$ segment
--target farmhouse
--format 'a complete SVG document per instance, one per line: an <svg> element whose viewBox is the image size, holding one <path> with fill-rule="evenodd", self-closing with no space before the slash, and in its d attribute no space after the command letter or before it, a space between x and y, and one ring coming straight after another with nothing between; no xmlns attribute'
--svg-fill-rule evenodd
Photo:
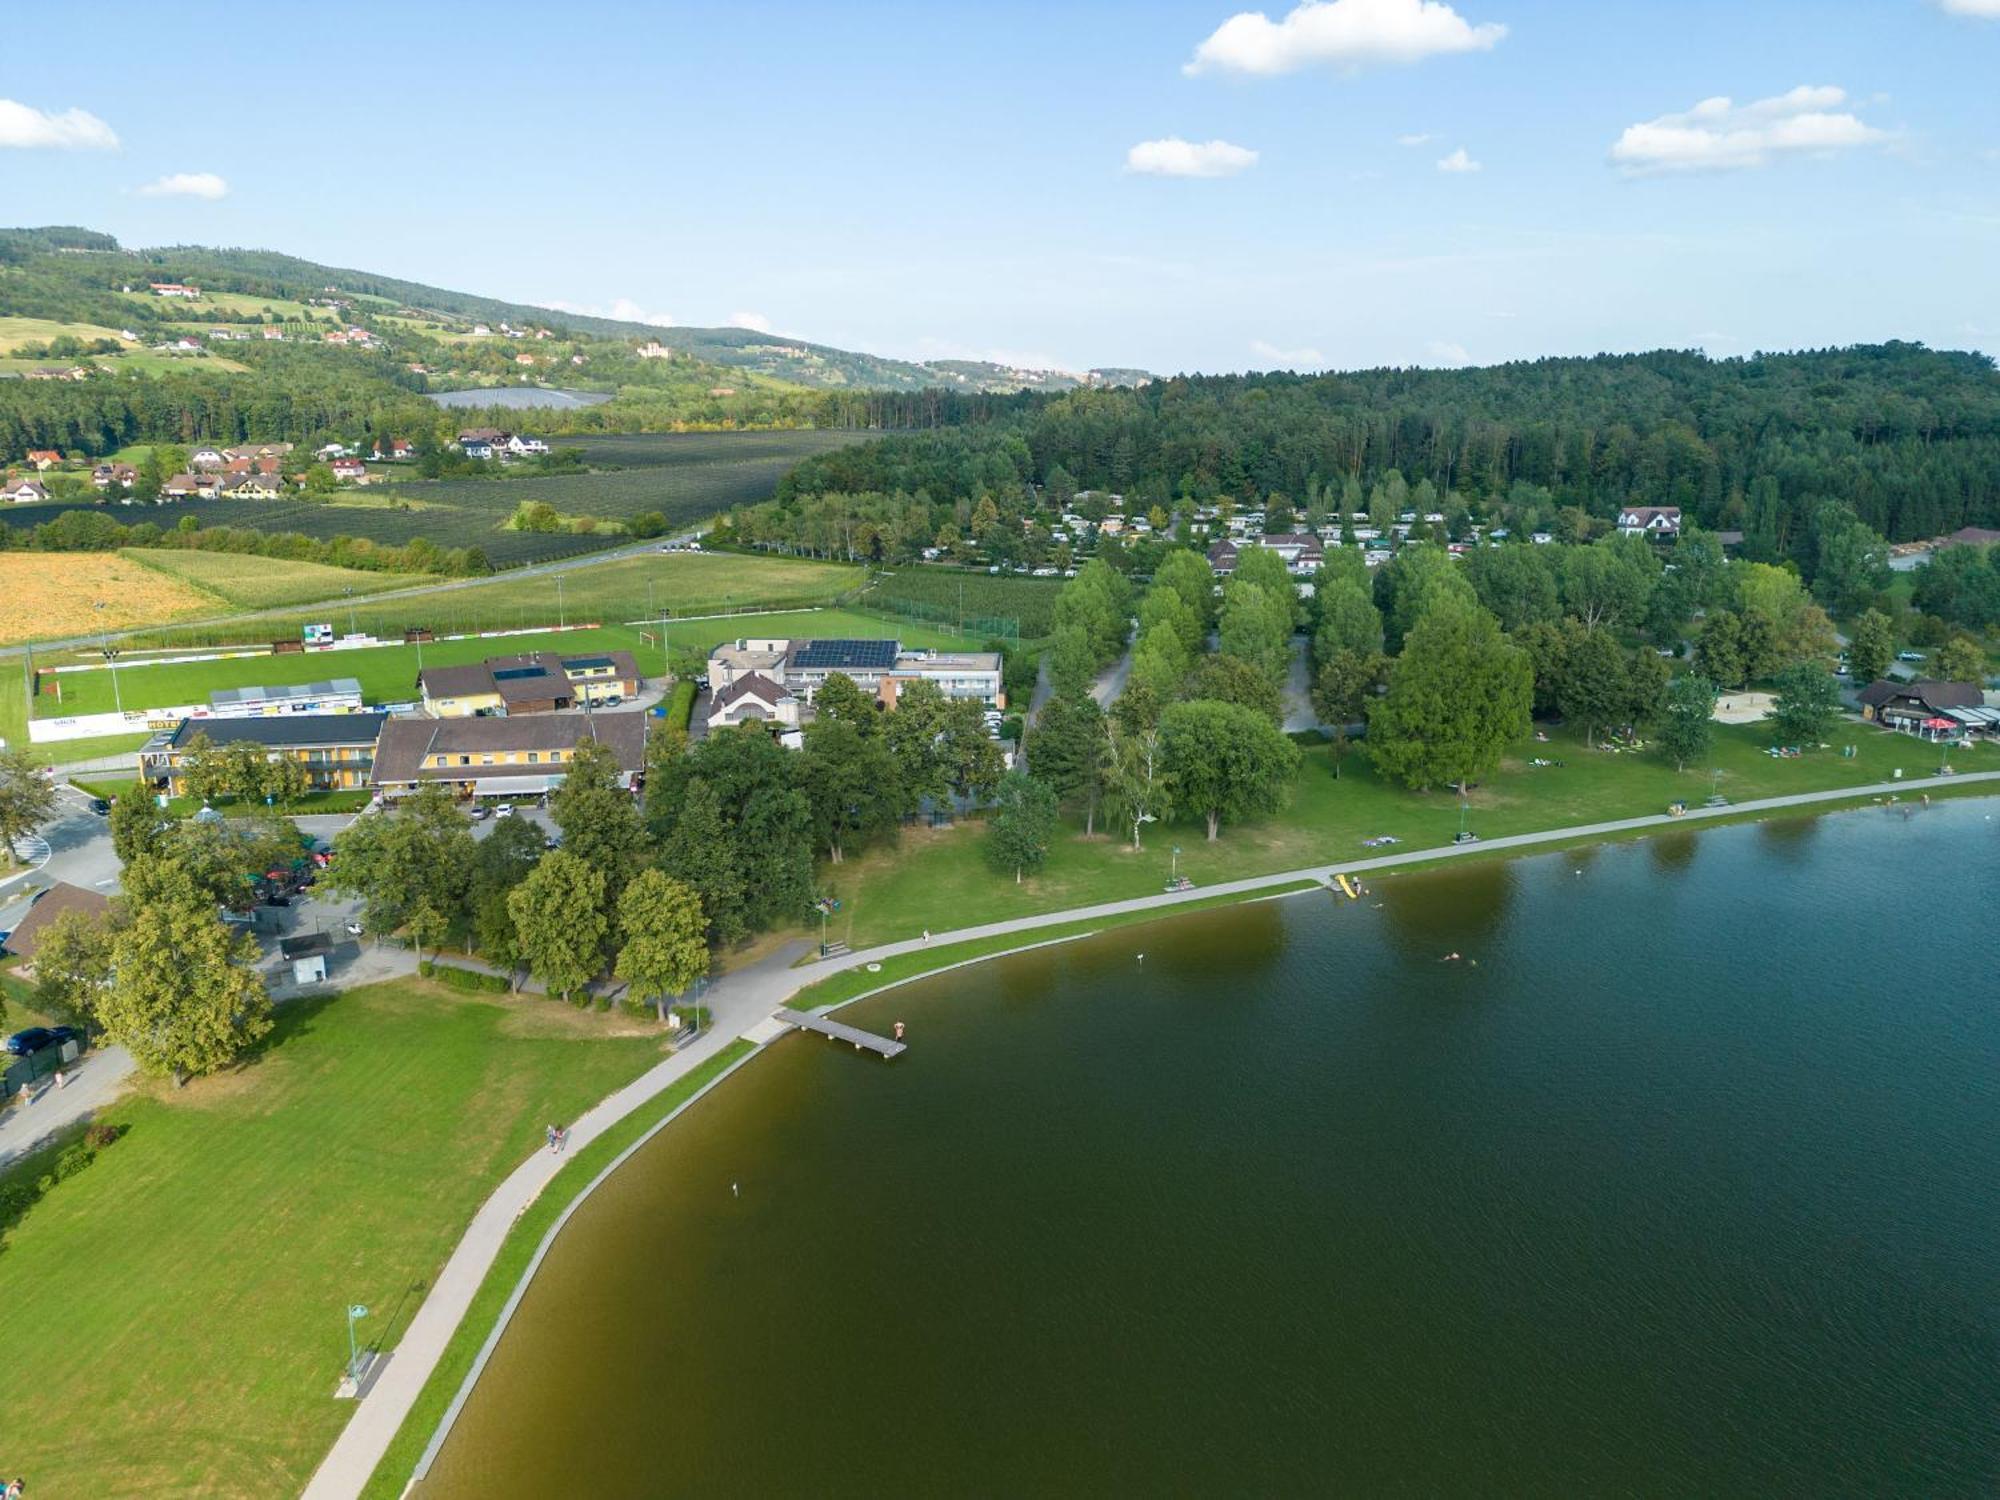
<svg viewBox="0 0 2000 1500"><path fill-rule="evenodd" d="M46 471L60 466L63 461L61 453L55 450L28 450L26 457L27 461L34 466L37 471Z"/></svg>
<svg viewBox="0 0 2000 1500"><path fill-rule="evenodd" d="M916 681L933 681L948 698L975 698L995 706L1004 706L1001 657L998 652L946 652L904 649L898 641L882 639L830 639L820 640L746 639L717 646L709 658L709 678L717 693L749 674L759 673L810 701L827 677L839 672L892 707L902 687Z"/></svg>
<svg viewBox="0 0 2000 1500"><path fill-rule="evenodd" d="M390 797L405 795L424 782L440 782L460 795L525 795L545 792L561 784L578 745L592 738L613 752L627 786L643 767L647 716L638 712L591 714L568 712L519 717L407 718L387 721L374 760L372 784Z"/></svg>
<svg viewBox="0 0 2000 1500"><path fill-rule="evenodd" d="M266 459L281 460L293 451L294 445L289 442L275 442L235 446L220 450L223 460L244 459L254 461Z"/></svg>
<svg viewBox="0 0 2000 1500"><path fill-rule="evenodd" d="M110 912L110 900L100 893L59 880L39 895L0 947L21 961L15 973L24 978L31 977L33 964L43 936L55 919L68 912L76 912L90 918L102 918Z"/></svg>
<svg viewBox="0 0 2000 1500"><path fill-rule="evenodd" d="M541 714L565 711L584 705L615 704L637 696L644 682L631 652L615 651L597 655L569 657L550 652L491 658L479 663L428 669L418 679L424 712L434 718Z"/></svg>
<svg viewBox="0 0 2000 1500"><path fill-rule="evenodd" d="M359 458L349 457L334 457L329 464L335 479L347 481L357 481L366 479L367 471L365 462Z"/></svg>
<svg viewBox="0 0 2000 1500"><path fill-rule="evenodd" d="M92 483L97 489L104 490L115 486L128 488L137 482L138 470L131 464L107 464L97 466L92 472Z"/></svg>
<svg viewBox="0 0 2000 1500"><path fill-rule="evenodd" d="M505 445L507 451L517 456L525 456L547 454L550 450L548 445L544 440L513 434L507 438Z"/></svg>
<svg viewBox="0 0 2000 1500"><path fill-rule="evenodd" d="M1626 507L1620 511L1617 522L1619 534L1629 537L1643 536L1655 540L1674 540L1681 531L1682 513L1679 507Z"/></svg>
<svg viewBox="0 0 2000 1500"><path fill-rule="evenodd" d="M195 475L183 472L171 476L162 483L160 494L165 499L186 499L202 494L214 494L214 481L210 479L198 479Z"/></svg>
<svg viewBox="0 0 2000 1500"><path fill-rule="evenodd" d="M191 299L199 298L201 294L198 287L175 283L149 283L151 291L157 296Z"/></svg>
<svg viewBox="0 0 2000 1500"><path fill-rule="evenodd" d="M177 796L185 793L185 761L191 745L203 740L216 749L243 742L264 748L268 759L286 757L302 763L313 789L350 789L367 784L387 715L376 713L297 713L290 716L183 720L173 730L155 733L139 750L141 778L151 787Z"/></svg>
<svg viewBox="0 0 2000 1500"><path fill-rule="evenodd" d="M672 360L674 351L655 340L651 340L637 348L636 353L639 358L657 360Z"/></svg>
<svg viewBox="0 0 2000 1500"><path fill-rule="evenodd" d="M15 503L26 503L50 499L49 493L43 485L34 480L22 480L10 483L6 488L0 490L0 498Z"/></svg>
<svg viewBox="0 0 2000 1500"><path fill-rule="evenodd" d="M226 498L260 500L278 499L284 495L283 483L276 475L258 472L233 475L221 482L218 493Z"/></svg>
<svg viewBox="0 0 2000 1500"><path fill-rule="evenodd" d="M193 449L189 456L189 464L192 469L221 469L227 464L228 460L223 451L210 445Z"/></svg>

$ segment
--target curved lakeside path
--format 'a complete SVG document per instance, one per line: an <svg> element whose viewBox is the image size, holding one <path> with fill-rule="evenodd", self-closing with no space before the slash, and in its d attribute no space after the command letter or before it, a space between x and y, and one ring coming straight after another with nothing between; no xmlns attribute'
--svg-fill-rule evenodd
<svg viewBox="0 0 2000 1500"><path fill-rule="evenodd" d="M599 1103L571 1125L571 1145L583 1146L746 1033L761 1044L773 1034L764 1024L798 990L827 976L890 957L973 940L1176 906L1233 894L1248 895L1308 879L1325 884L1338 874L1358 874L1473 855L1742 817L1756 813L1999 782L2000 771L1982 771L1756 799L1718 808L1690 808L1681 818L1655 814L1325 864L1195 888L985 924L882 945L794 969L798 943L712 985L705 997L715 1019L711 1031ZM539 1150L501 1183L479 1209L402 1336L304 1492L305 1500L352 1500L359 1496L428 1381L519 1215L532 1203L568 1158Z"/></svg>

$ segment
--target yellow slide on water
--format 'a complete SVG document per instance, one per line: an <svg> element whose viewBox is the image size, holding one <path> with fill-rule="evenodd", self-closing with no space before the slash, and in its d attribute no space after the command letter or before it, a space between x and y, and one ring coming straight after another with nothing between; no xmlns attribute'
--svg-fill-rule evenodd
<svg viewBox="0 0 2000 1500"><path fill-rule="evenodd" d="M1359 899L1360 894L1346 874L1342 873L1336 875L1336 879L1342 891L1350 899Z"/></svg>

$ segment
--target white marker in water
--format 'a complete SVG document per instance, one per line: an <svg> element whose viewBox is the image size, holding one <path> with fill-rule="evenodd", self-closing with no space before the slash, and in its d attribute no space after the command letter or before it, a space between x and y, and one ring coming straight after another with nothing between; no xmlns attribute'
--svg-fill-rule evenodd
<svg viewBox="0 0 2000 1500"><path fill-rule="evenodd" d="M738 1183L732 1182L732 1197L740 1197L740 1189Z"/></svg>

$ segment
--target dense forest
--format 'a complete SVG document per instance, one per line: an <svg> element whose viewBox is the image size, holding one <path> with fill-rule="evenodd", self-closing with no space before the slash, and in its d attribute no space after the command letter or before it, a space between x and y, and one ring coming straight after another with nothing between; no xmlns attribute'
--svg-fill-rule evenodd
<svg viewBox="0 0 2000 1500"><path fill-rule="evenodd" d="M1481 511L1578 509L1601 520L1628 504L1678 505L1703 528L1745 531L1753 553L1778 557L1794 550L1825 500L1839 501L1892 541L2000 522L2000 375L1985 356L1897 344L1723 360L1682 352L1535 361L1465 371L1381 370L1319 376L1281 374L1167 379L1136 390L1080 391L1058 397L957 403L942 418L965 429L893 437L814 458L787 479L780 501L824 493L924 493L935 502L972 501L1028 483L1113 491L1144 507L1223 498L1333 512L1367 509L1367 493L1394 474Z"/></svg>

